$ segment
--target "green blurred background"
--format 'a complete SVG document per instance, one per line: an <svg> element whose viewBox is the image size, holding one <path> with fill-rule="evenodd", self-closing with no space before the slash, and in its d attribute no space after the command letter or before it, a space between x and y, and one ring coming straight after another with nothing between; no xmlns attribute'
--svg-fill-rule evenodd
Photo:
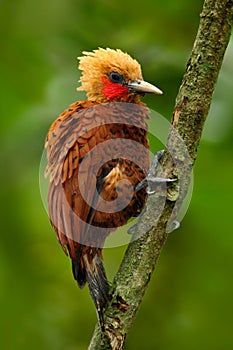
<svg viewBox="0 0 233 350"><path fill-rule="evenodd" d="M1 307L0 342L1 349L81 350L86 349L96 321L96 314L87 289L80 291L72 278L69 259L65 257L57 242L41 200L39 186L39 165L46 133L52 121L72 102L85 96L75 91L79 77L76 58L82 51L102 47L122 48L141 62L145 78L165 91L162 97L149 97L145 99L151 109L155 109L170 120L176 96L197 29L203 1L170 0L118 1L99 0L35 1L26 0L12 1L1 0L1 22L1 127L1 203L0 288ZM233 102L232 98L233 84L233 40L228 48L201 143L194 173L194 190L191 204L179 230L170 235L135 322L127 340L127 350L147 349L152 350L233 349L233 254L233 212L232 208L233 184ZM105 264L110 280L115 275L126 247L105 250Z"/></svg>

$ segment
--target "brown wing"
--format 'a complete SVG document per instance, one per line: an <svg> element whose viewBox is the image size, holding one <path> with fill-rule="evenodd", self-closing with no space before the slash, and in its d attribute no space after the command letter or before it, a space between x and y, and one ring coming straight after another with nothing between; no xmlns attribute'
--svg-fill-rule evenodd
<svg viewBox="0 0 233 350"><path fill-rule="evenodd" d="M96 104L89 101L75 102L68 109L64 111L52 125L49 131L46 141L48 163L45 175L50 175L50 183L48 197L48 205L50 218L51 222L55 229L58 238L65 252L67 247L72 258L75 259L75 252L78 247L78 242L82 241L80 236L84 229L84 224L87 219L90 209L84 200L80 191L78 173L80 163L85 160L85 166L81 168L85 169L84 176L81 176L83 187L90 189L86 194L86 199L90 202L93 195L94 188L89 184L94 180L92 174L89 170L90 157L84 158L96 143L96 136L95 131L92 127L87 133L86 130L92 124L92 117L91 108Z"/></svg>
<svg viewBox="0 0 233 350"><path fill-rule="evenodd" d="M48 200L50 219L56 231L59 240L65 252L67 246L72 259L75 259L80 243L84 245L92 245L101 247L107 234L124 223L133 215L138 215L144 205L146 194L144 190L133 194L129 185L129 181L134 188L145 177L149 166L149 158L146 123L147 111L144 106L118 103L99 105L89 101L83 101L74 104L59 116L50 128L46 142L48 157L48 165L45 173L50 175L50 183ZM113 202L109 213L97 209L102 199ZM131 198L131 203L120 210L113 201L118 197L118 204L123 203L127 197ZM136 155L133 160L129 160L132 154ZM100 145L95 153L90 152ZM129 144L127 140L133 141Z"/></svg>

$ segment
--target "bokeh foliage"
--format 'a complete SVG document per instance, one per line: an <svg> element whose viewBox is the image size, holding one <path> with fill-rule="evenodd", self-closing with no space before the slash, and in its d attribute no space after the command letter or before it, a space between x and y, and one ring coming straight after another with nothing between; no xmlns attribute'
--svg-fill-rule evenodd
<svg viewBox="0 0 233 350"><path fill-rule="evenodd" d="M68 104L85 96L75 91L79 77L76 58L82 51L102 47L122 48L141 62L145 79L157 85L166 93L161 97L146 97L147 104L170 120L175 98L197 29L202 2L198 0L194 2L165 0L124 1L58 0L34 2L28 0L10 1L2 0L0 4L1 18L1 127L0 132L1 154L1 236L0 255L1 349L67 350L86 349L96 321L95 311L87 290L79 291L72 278L69 259L65 257L57 243L41 200L38 179L39 166L45 136L50 124ZM127 349L162 349L209 349L213 350L233 348L232 326L233 320L233 284L232 280L233 262L232 186L233 170L233 105L232 101L233 81L233 70L232 66L233 46L232 41L228 48L201 143L194 173L194 190L191 204L179 231L174 232L169 238L127 342ZM105 250L105 263L109 277L113 278L126 247Z"/></svg>

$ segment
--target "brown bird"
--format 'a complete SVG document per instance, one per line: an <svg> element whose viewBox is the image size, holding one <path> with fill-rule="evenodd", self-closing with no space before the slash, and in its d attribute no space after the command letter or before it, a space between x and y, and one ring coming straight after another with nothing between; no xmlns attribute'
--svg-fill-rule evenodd
<svg viewBox="0 0 233 350"><path fill-rule="evenodd" d="M103 309L109 299L109 287L102 261L102 247L107 236L118 227L123 225L132 217L139 215L145 203L147 194L144 186L136 191L136 186L145 179L149 169L149 145L147 137L147 127L148 111L145 105L140 100L145 93L162 94L158 88L144 81L139 63L121 50L103 49L101 48L92 52L83 52L84 56L79 57L80 63L79 68L82 72L80 81L82 85L76 90L85 90L87 95L87 100L75 102L58 117L51 126L47 136L46 143L48 163L46 172L50 177L48 203L50 219L64 252L69 255L72 261L72 269L74 277L81 289L87 281L91 296L96 307L100 325L104 330Z"/></svg>

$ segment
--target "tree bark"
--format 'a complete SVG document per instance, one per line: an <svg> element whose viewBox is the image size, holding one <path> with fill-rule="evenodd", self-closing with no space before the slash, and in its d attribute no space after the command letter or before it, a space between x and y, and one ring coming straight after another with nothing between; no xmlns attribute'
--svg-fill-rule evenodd
<svg viewBox="0 0 233 350"><path fill-rule="evenodd" d="M200 16L200 24L188 64L176 99L171 130L168 137L167 146L168 152L162 157L163 176L176 176L180 181L168 187L168 195L162 213L160 213L158 204L164 197L159 193L149 196L146 207L133 229L133 239L128 247L120 267L114 279L111 292L112 297L105 311L106 329L103 334L97 324L92 338L88 350L123 349L126 336L133 322L147 287L152 273L155 268L162 249L166 241L169 229L168 225L172 223L187 191L188 187L191 168L195 161L204 123L209 110L215 86L225 52L230 38L233 19L233 0L205 0L202 12ZM148 221L155 217L159 217L157 221L148 232ZM184 144L189 152L184 152ZM184 143L180 143L180 136Z"/></svg>

